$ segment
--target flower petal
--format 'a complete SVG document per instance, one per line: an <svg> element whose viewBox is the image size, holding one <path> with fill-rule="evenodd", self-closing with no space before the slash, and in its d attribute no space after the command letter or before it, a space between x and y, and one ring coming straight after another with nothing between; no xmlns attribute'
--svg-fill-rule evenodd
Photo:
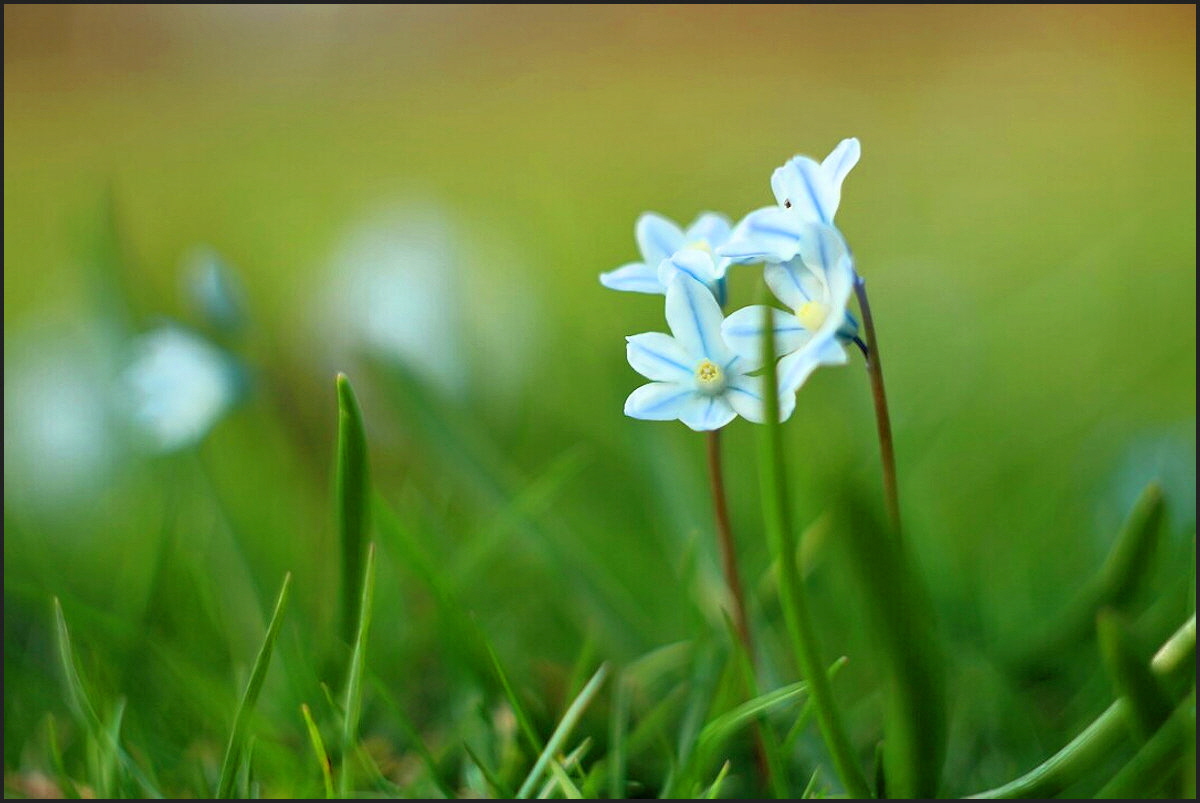
<svg viewBox="0 0 1200 803"><path fill-rule="evenodd" d="M630 263L600 275L600 281L606 287L616 290L655 294L663 294L665 290L658 278L657 269L651 267L645 263Z"/></svg>
<svg viewBox="0 0 1200 803"><path fill-rule="evenodd" d="M752 211L736 226L727 243L716 250L717 255L729 258L735 262L784 262L794 257L798 248L801 231L806 221L790 210L775 206Z"/></svg>
<svg viewBox="0 0 1200 803"><path fill-rule="evenodd" d="M801 326L795 315L762 305L755 305L740 309L729 315L722 324L721 333L727 345L740 356L760 362L762 346L764 311L770 308L773 321L776 357L799 349L810 338L810 334Z"/></svg>
<svg viewBox="0 0 1200 803"><path fill-rule="evenodd" d="M804 222L831 222L840 196L840 187L835 193L829 179L816 161L806 156L796 156L773 172L771 180L772 189L780 206L789 210Z"/></svg>
<svg viewBox="0 0 1200 803"><path fill-rule="evenodd" d="M668 324L675 337L686 351L696 359L705 358L724 366L734 355L721 338L721 327L723 316L717 301L708 287L681 271L676 273L667 286L665 312Z"/></svg>
<svg viewBox="0 0 1200 803"><path fill-rule="evenodd" d="M664 287L668 286L675 275L682 273L703 284L712 292L721 276L717 271L712 255L705 251L693 248L684 248L674 254L668 259L662 261L658 267L658 280Z"/></svg>
<svg viewBox="0 0 1200 803"><path fill-rule="evenodd" d="M640 216L635 227L635 236L645 264L656 270L660 262L670 256L685 245L684 234L676 224L662 216L648 211Z"/></svg>
<svg viewBox="0 0 1200 803"><path fill-rule="evenodd" d="M794 259L781 263L768 263L764 269L764 281L781 302L792 310L796 310L809 301L823 301L825 294L823 283L801 259Z"/></svg>
<svg viewBox="0 0 1200 803"><path fill-rule="evenodd" d="M762 376L741 376L730 382L726 392L726 397L733 408L739 415L755 423L764 423L766 419L764 399L764 383ZM779 398L779 421L786 421L794 410L796 402L796 393L784 389Z"/></svg>
<svg viewBox="0 0 1200 803"><path fill-rule="evenodd" d="M652 332L627 337L627 357L630 364L636 371L649 379L661 382L688 382L694 375L694 360L674 337L662 333Z"/></svg>
<svg viewBox="0 0 1200 803"><path fill-rule="evenodd" d="M727 217L721 214L712 212L704 212L687 228L684 239L687 245L695 245L702 242L707 243L710 248L715 249L727 242L731 233L731 223Z"/></svg>
<svg viewBox="0 0 1200 803"><path fill-rule="evenodd" d="M847 174L859 161L861 154L861 146L858 139L853 137L842 140L823 161L821 167L830 185L836 189L839 196L841 186ZM838 205L835 201L834 208Z"/></svg>
<svg viewBox="0 0 1200 803"><path fill-rule="evenodd" d="M778 373L781 392L794 394L804 383L818 366L825 365L846 364L848 357L843 346L835 337L814 338L806 347L783 357L778 364Z"/></svg>
<svg viewBox="0 0 1200 803"><path fill-rule="evenodd" d="M678 383L652 382L636 388L625 401L624 414L634 418L646 420L672 420L679 418L688 400L699 395L692 386Z"/></svg>
<svg viewBox="0 0 1200 803"><path fill-rule="evenodd" d="M678 418L695 431L705 431L718 429L728 423L735 418L736 414L729 401L723 396L714 396L697 393L682 403Z"/></svg>

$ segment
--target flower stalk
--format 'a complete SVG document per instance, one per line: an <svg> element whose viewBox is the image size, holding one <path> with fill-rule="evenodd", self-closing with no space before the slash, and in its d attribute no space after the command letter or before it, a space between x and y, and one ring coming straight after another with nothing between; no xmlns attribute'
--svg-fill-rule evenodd
<svg viewBox="0 0 1200 803"><path fill-rule="evenodd" d="M897 539L901 537L901 522L893 440L878 342L873 322L865 281L861 276L856 276L854 287L861 314L865 343L859 342L864 354L866 367L870 381L880 447L884 490L884 499L888 518Z"/></svg>
<svg viewBox="0 0 1200 803"><path fill-rule="evenodd" d="M749 658L753 663L754 653L734 541L728 513L724 485L720 441L720 429L707 432L707 462L714 508L714 518L722 568L733 606L732 616L737 635Z"/></svg>

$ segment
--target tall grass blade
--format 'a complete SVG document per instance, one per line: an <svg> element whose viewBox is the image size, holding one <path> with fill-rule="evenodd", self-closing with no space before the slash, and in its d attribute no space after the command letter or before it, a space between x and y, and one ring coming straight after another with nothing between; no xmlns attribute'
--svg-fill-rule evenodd
<svg viewBox="0 0 1200 803"><path fill-rule="evenodd" d="M362 592L360 603L357 607L359 615L346 685L342 739L342 764L338 786L339 796L343 798L348 796L351 786L351 764L357 742L357 733L362 701L362 684L365 665L365 658L373 597L375 573L375 547L372 543L367 549L361 586Z"/></svg>
<svg viewBox="0 0 1200 803"><path fill-rule="evenodd" d="M946 749L947 729L943 648L935 626L936 620L932 604L916 570L897 537L888 531L888 524L872 514L871 506L848 494L836 506L840 540L847 552L849 572L863 601L868 629L879 648L886 680L884 762L889 794L898 798L929 798L937 796Z"/></svg>
<svg viewBox="0 0 1200 803"><path fill-rule="evenodd" d="M367 447L361 412L355 394L347 377L339 372L336 378L338 405L338 428L336 478L336 504L342 574L341 579L342 592L340 625L343 643L350 644L355 636L354 629L359 620L358 606L361 599L361 587L369 517Z"/></svg>
<svg viewBox="0 0 1200 803"><path fill-rule="evenodd" d="M558 726L554 731L516 795L516 799L528 799L532 791L546 771L549 763L561 748L587 707L598 692L608 674L608 665L603 663L568 708Z"/></svg>
<svg viewBox="0 0 1200 803"><path fill-rule="evenodd" d="M764 424L760 429L760 471L765 524L774 557L779 562L780 597L790 642L798 666L808 682L815 702L819 727L839 777L851 797L869 798L870 791L833 696L810 617L796 561L796 539L789 506L783 454L782 434L779 416L778 380L775 362L774 329L769 308L764 307L762 349L764 394Z"/></svg>
<svg viewBox="0 0 1200 803"><path fill-rule="evenodd" d="M215 796L220 799L231 798L239 762L243 754L247 726L265 678L281 624L289 593L291 578L290 572L285 575L263 643L256 658L247 684L235 714L233 726L226 749Z"/></svg>

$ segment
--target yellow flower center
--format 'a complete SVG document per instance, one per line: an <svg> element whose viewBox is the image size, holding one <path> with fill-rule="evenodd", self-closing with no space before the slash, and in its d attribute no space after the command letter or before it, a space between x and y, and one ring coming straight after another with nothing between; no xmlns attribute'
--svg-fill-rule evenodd
<svg viewBox="0 0 1200 803"><path fill-rule="evenodd" d="M825 304L815 301L808 301L798 308L795 312L796 316L803 327L811 332L818 330L825 321L829 311Z"/></svg>
<svg viewBox="0 0 1200 803"><path fill-rule="evenodd" d="M713 255L713 249L707 239L702 238L694 242L689 243L684 247L688 248L698 250L708 253L709 255Z"/></svg>
<svg viewBox="0 0 1200 803"><path fill-rule="evenodd" d="M706 358L700 362L695 371L696 380L701 391L712 394L718 393L724 389L725 381L724 373L720 367Z"/></svg>

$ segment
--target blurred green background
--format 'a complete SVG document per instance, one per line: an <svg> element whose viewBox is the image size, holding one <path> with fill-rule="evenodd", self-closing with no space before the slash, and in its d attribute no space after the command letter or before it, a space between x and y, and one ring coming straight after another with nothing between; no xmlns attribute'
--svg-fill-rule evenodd
<svg viewBox="0 0 1200 803"><path fill-rule="evenodd" d="M275 718L271 738L305 751L297 702L318 700L316 655L333 637L337 574L332 495L337 370L353 380L366 420L376 490L408 534L376 522L382 553L371 670L432 741L457 713L469 664L412 561L415 542L492 636L514 675L552 702L581 649L619 662L722 625L701 437L679 425L623 417L623 398L642 381L624 361L624 335L665 330L660 299L602 289L597 274L638 258L632 226L649 209L686 224L707 209L738 217L771 201L770 171L798 152L821 158L844 136L860 138L864 157L847 180L838 219L869 285L888 380L907 533L965 682L952 695L951 792L1003 781L1041 759L1109 699L1091 647L1064 656L1056 682L1036 693L998 678L995 663L1051 618L1098 568L1141 487L1157 477L1168 491L1167 539L1141 610L1147 644L1168 634L1195 602L1195 6L347 6L4 6L5 770L40 765L42 716L64 712L52 645L50 596L59 595L93 684L129 699L127 729L180 789L190 783L185 762L219 753L233 703L284 571L294 572L293 609L262 707ZM200 248L220 254L242 285L248 322L239 332L207 332L243 365L245 395L194 448L156 455L128 439L107 399L134 335L167 320L205 328L183 281ZM879 509L878 453L866 376L854 362L812 377L786 430L798 521L819 521L835 488L853 487ZM815 559L810 577L829 649L853 657L842 691L864 745L873 727L871 660L834 560ZM766 571L752 425L738 420L726 432L732 512L751 588ZM760 271L739 267L731 279L732 307L756 301ZM365 730L389 735L386 709ZM761 627L778 618L758 601Z"/></svg>

